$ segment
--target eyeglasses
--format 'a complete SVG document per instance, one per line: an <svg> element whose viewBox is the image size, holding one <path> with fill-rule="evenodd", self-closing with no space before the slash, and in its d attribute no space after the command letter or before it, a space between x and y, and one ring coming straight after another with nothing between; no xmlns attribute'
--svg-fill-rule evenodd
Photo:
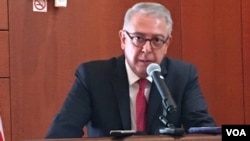
<svg viewBox="0 0 250 141"><path fill-rule="evenodd" d="M137 47L143 47L147 40L148 41L149 41L152 48L157 49L162 48L163 46L167 41L169 37L169 36L164 40L165 39L161 39L161 37L158 37L156 36L150 39L147 39L145 36L145 35L138 33L129 33L128 31L124 30L124 32L128 35L131 40L133 45Z"/></svg>

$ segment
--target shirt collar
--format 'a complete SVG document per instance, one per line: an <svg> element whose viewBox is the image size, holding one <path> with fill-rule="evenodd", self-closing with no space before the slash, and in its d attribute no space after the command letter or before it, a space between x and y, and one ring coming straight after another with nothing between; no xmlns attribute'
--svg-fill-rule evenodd
<svg viewBox="0 0 250 141"><path fill-rule="evenodd" d="M127 61L127 59L125 59L125 65L127 72L128 79L129 85L132 85L133 84L140 79L132 70ZM152 83L152 79L149 75L146 79L150 82Z"/></svg>

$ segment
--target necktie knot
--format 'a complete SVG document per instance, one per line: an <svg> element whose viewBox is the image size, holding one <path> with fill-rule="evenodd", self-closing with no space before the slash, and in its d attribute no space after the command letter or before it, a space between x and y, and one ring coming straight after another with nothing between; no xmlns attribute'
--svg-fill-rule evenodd
<svg viewBox="0 0 250 141"><path fill-rule="evenodd" d="M148 80L144 78L138 80L139 88L140 90L144 90L147 84Z"/></svg>

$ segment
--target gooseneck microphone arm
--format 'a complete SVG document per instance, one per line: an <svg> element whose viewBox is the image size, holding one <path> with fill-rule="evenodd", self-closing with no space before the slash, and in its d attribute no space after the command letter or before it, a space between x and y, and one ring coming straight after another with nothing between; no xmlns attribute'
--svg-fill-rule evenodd
<svg viewBox="0 0 250 141"><path fill-rule="evenodd" d="M168 118L169 114L172 114L178 111L176 105L164 80L164 78L161 74L161 69L159 65L155 63L151 63L147 68L147 72L149 76L151 76L162 98L163 113L159 118L161 121L166 127L167 128L159 129L160 134L161 133L164 134L179 135L183 135L184 133L184 129L182 128L175 128L173 124L168 121Z"/></svg>

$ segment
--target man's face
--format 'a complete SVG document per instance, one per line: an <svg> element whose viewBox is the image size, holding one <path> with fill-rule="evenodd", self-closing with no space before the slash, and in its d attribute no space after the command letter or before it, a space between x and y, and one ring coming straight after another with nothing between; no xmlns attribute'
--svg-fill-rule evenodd
<svg viewBox="0 0 250 141"><path fill-rule="evenodd" d="M165 55L166 55L167 51L170 41L170 36L169 38L167 34L168 32L165 20L162 18L157 18L151 15L146 15L139 13L135 13L131 18L129 26L126 29L126 31L122 30L119 32L121 43L121 47L123 51L124 49L124 53L129 65L135 74L140 77L146 77L147 75L146 69L149 64L152 63L160 63ZM141 37L147 39L160 39L164 41L166 41L161 48L154 48L150 42L146 41L144 45L140 46L136 46L132 41L131 37L132 37L134 41L138 41Z"/></svg>

